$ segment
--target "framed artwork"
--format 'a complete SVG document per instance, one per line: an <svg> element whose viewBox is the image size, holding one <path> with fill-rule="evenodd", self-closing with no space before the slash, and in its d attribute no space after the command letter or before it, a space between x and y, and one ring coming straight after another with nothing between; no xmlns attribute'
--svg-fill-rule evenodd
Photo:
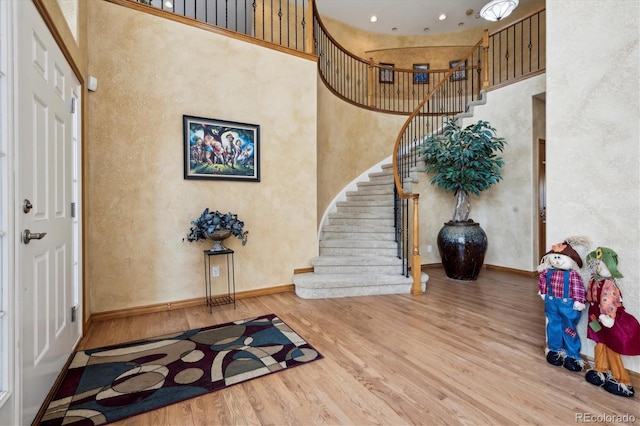
<svg viewBox="0 0 640 426"><path fill-rule="evenodd" d="M259 141L259 125L242 123L183 115L184 179L212 179L260 182L259 163L260 146Z"/></svg>
<svg viewBox="0 0 640 426"><path fill-rule="evenodd" d="M453 73L451 77L451 81L467 80L466 65L466 61L463 61L459 69ZM450 61L450 69L456 67L460 61L461 60L457 60L453 61Z"/></svg>
<svg viewBox="0 0 640 426"><path fill-rule="evenodd" d="M426 72L414 72L413 75L413 82L416 84L427 84L429 81L429 74ZM416 70L425 70L423 71L429 70L429 64L413 64L413 69Z"/></svg>
<svg viewBox="0 0 640 426"><path fill-rule="evenodd" d="M394 73L393 69L381 68L379 70L379 83L393 84L394 82ZM394 67L394 64L390 63L380 63L380 65L384 66L388 66L392 68Z"/></svg>

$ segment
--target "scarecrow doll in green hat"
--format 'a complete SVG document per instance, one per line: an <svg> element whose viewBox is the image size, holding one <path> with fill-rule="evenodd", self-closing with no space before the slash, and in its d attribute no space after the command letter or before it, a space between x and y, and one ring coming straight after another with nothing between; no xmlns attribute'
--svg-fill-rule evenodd
<svg viewBox="0 0 640 426"><path fill-rule="evenodd" d="M632 397L634 393L630 377L623 364L620 355L640 355L640 325L636 318L626 312L622 302L622 296L615 279L624 277L617 269L618 256L611 248L599 247L594 251L588 254L586 258L587 264L591 274L586 297L589 304L589 322L587 330L587 337L596 342L594 353L595 368L587 371L585 377L586 381L597 386L603 387L606 391L619 396Z"/></svg>

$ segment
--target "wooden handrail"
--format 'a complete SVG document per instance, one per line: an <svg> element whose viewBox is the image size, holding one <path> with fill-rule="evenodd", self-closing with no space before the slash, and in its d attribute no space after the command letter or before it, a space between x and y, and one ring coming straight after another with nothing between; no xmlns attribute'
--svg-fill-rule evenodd
<svg viewBox="0 0 640 426"><path fill-rule="evenodd" d="M421 265L421 259L419 247L419 194L415 193L405 193L404 186L399 172L398 159L401 157L400 152L400 147L407 131L414 119L422 114L422 110L439 90L449 83L450 79L455 73L460 71L463 64L470 60L478 47L482 47L485 55L485 65L488 46L488 31L485 30L483 38L467 52L459 62L456 67L452 68L434 87L425 97L407 119L403 125L396 139L392 152L392 166L396 191L399 198L406 200L411 199L413 207L412 222L412 258L411 263L412 283L411 294L416 295L421 293L421 278L422 274ZM482 86L488 85L488 75L485 71L485 76ZM465 73L470 69L465 68Z"/></svg>

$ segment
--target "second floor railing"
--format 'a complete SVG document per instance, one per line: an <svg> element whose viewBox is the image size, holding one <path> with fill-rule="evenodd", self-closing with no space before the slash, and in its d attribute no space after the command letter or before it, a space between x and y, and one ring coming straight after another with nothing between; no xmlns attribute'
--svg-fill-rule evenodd
<svg viewBox="0 0 640 426"><path fill-rule="evenodd" d="M127 0L133 3L145 4L159 10L238 33L279 46L318 56L318 66L321 77L331 91L346 101L364 108L396 114L409 115L431 91L452 70L448 69L415 70L393 67L354 55L332 38L322 23L314 0ZM504 28L489 34L489 55L482 88L489 89L513 82L523 77L544 71L546 64L545 38L546 15L544 8L524 17ZM479 93L474 86L460 84L461 93L452 102L464 105L478 98ZM482 64L465 63L466 71L483 68ZM432 109L431 114L440 112Z"/></svg>
<svg viewBox="0 0 640 426"><path fill-rule="evenodd" d="M284 47L304 52L310 53L310 35L309 24L312 20L312 0L137 0L138 3L145 4L164 11L243 34Z"/></svg>
<svg viewBox="0 0 640 426"><path fill-rule="evenodd" d="M489 50L487 84L489 88L495 88L518 80L524 77L529 77L544 72L546 65L546 17L545 8L526 16L504 28L489 34Z"/></svg>
<svg viewBox="0 0 640 426"><path fill-rule="evenodd" d="M356 56L349 52L333 39L317 16L317 11L315 15L313 36L320 74L326 85L333 93L346 101L364 108L390 113L407 115L417 108L434 87L450 73L453 69L417 70L392 67ZM435 114L464 110L466 104L478 99L480 91L478 71L480 64L467 61L460 61L458 70L446 98L440 99L438 107L431 112Z"/></svg>

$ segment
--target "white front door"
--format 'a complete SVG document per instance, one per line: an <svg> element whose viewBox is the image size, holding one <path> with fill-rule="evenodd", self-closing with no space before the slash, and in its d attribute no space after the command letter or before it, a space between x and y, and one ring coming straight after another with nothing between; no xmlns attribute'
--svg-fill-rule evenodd
<svg viewBox="0 0 640 426"><path fill-rule="evenodd" d="M77 195L77 187L73 179L77 160L74 156L78 141L79 98L81 87L72 69L31 1L18 1L17 49L18 61L17 119L16 204L16 233L20 240L16 246L18 285L17 291L20 309L19 347L21 368L21 422L26 425L32 421L81 335L82 318L77 315L72 319L72 310L79 307L79 279L76 268L78 241L74 235Z"/></svg>

